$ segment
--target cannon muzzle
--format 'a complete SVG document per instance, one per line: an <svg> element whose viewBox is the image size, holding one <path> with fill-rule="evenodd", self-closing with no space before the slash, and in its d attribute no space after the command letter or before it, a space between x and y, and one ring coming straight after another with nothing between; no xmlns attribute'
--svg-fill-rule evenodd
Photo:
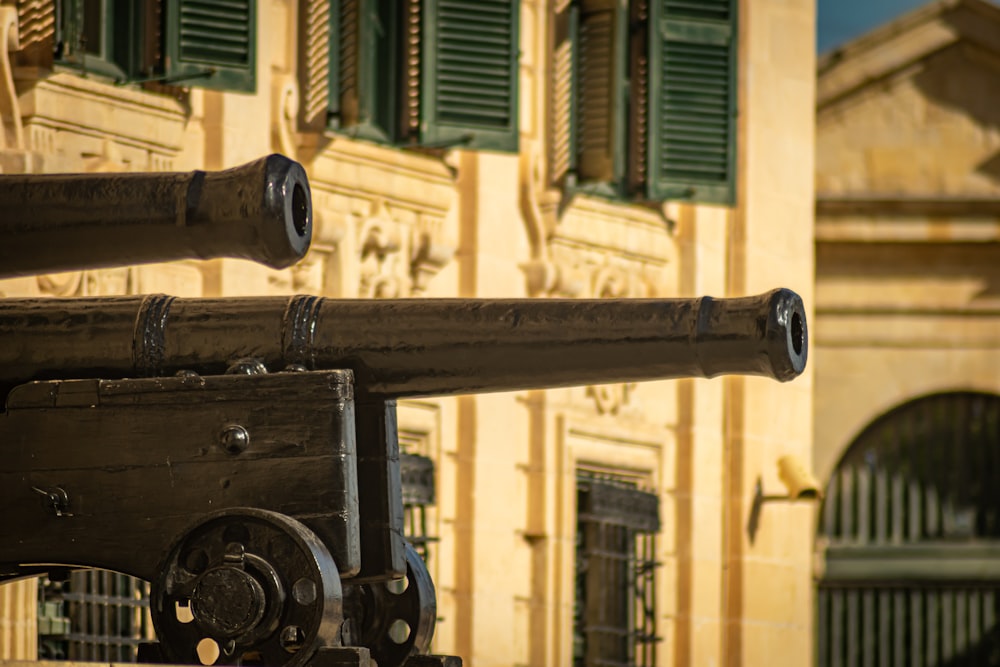
<svg viewBox="0 0 1000 667"><path fill-rule="evenodd" d="M476 300L472 299L338 300L308 296L210 299L183 299L166 296L0 300L0 389L36 379L147 377L192 370L200 374L223 374L236 359L254 358L274 372L293 366L309 369L353 369L359 395L394 397L443 395L731 374L759 375L787 382L802 372L808 355L806 317L800 297L790 290L778 289L758 296L724 299L553 300L541 299Z"/></svg>
<svg viewBox="0 0 1000 667"><path fill-rule="evenodd" d="M0 175L0 278L41 273L185 259L227 257L250 259L278 269L290 266L303 257L311 242L312 218L309 184L304 170L297 162L275 154L233 169L216 172Z"/></svg>

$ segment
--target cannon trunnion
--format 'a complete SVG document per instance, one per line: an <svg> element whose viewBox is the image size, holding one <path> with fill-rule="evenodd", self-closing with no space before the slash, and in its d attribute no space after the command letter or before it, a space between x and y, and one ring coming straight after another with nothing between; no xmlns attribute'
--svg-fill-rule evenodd
<svg viewBox="0 0 1000 667"><path fill-rule="evenodd" d="M152 581L151 610L159 643L143 647L142 658L183 663L288 665L461 665L457 657L428 655L436 610L433 584L421 559L404 540L396 398L748 373L788 381L804 371L807 355L806 317L800 298L786 289L738 299L547 300L334 300L309 296L232 299L180 299L167 296L0 300L0 393L7 409L0 415L0 503L8 509L0 530L0 581L65 567L102 567ZM307 185L301 166L274 155L241 172L251 183L240 193L211 191L207 183L233 182L233 171L192 177L202 185L167 175L122 181L122 198L142 199L174 182L169 197L190 220L214 205L197 197L229 198L215 219L216 233L150 224L154 231L129 240L143 262L187 256L245 255L277 265L304 251L311 225ZM119 251L59 254L50 270L134 259ZM0 277L47 267L42 256L22 260L0 253ZM264 221L263 246L251 252L236 210ZM68 230L93 223L92 213L59 206L50 217ZM34 202L40 197L28 179L17 183L27 191L0 195L0 220L9 201ZM0 226L0 232L28 245L36 225ZM77 187L85 177L65 176L60 187ZM406 587L386 586L405 577ZM401 620L407 632L392 632Z"/></svg>

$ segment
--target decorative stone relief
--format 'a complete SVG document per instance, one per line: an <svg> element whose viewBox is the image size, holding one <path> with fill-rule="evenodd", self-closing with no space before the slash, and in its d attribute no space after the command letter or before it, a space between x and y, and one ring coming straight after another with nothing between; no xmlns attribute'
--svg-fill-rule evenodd
<svg viewBox="0 0 1000 667"><path fill-rule="evenodd" d="M595 385L586 387L586 394L593 399L596 408L599 414L617 415L622 408L628 404L632 393L636 387L636 383L619 383L621 384Z"/></svg>
<svg viewBox="0 0 1000 667"><path fill-rule="evenodd" d="M404 279L400 251L402 246L401 229L389 216L383 201L375 201L371 216L363 222L359 232L360 260L360 285L359 296L369 298L396 298L402 295Z"/></svg>
<svg viewBox="0 0 1000 667"><path fill-rule="evenodd" d="M411 293L414 297L424 293L431 279L450 262L455 252L455 247L444 241L443 222L430 216L421 216L414 230L414 239L411 247L410 260Z"/></svg>
<svg viewBox="0 0 1000 667"><path fill-rule="evenodd" d="M397 219L408 216L393 215L384 200L374 200L370 215L361 220L357 236L360 255L358 296L365 298L398 298L408 296L418 296L425 291L430 280L451 260L455 250L453 246L443 241L440 222L418 215L415 222Z"/></svg>
<svg viewBox="0 0 1000 667"><path fill-rule="evenodd" d="M312 246L306 257L291 268L291 279L293 291L299 293L319 294L323 292L326 274L326 266L329 261L330 248L319 248Z"/></svg>
<svg viewBox="0 0 1000 667"><path fill-rule="evenodd" d="M537 157L533 159L528 146L521 162L521 208L531 246L531 258L521 266L530 295L575 298L635 298L677 294L670 273L677 250L670 225L660 212L625 202L612 202L577 194L568 200L562 191L542 188L542 174Z"/></svg>
<svg viewBox="0 0 1000 667"><path fill-rule="evenodd" d="M648 298L663 295L663 274L667 267L667 261L650 258L639 258L624 256L613 249L595 245L585 246L576 241L556 237L548 243L549 266L545 284L532 284L529 275L529 285L533 287L532 295L571 298Z"/></svg>
<svg viewBox="0 0 1000 667"><path fill-rule="evenodd" d="M40 275L36 278L38 289L42 296L100 296L134 294L139 293L136 269L124 267Z"/></svg>
<svg viewBox="0 0 1000 667"><path fill-rule="evenodd" d="M42 295L63 297L70 296L77 296L81 294L81 288L84 271L69 272L41 275L36 277L37 286Z"/></svg>
<svg viewBox="0 0 1000 667"><path fill-rule="evenodd" d="M522 265L530 295L541 297L587 298L645 298L677 295L675 263L677 249L671 226L662 213L628 203L607 201L585 196L575 196L568 200L562 191L545 188L536 145L526 142L521 163L521 208L531 246L531 258ZM599 414L618 415L629 403L636 386L632 383L587 386L585 392Z"/></svg>
<svg viewBox="0 0 1000 667"><path fill-rule="evenodd" d="M44 171L67 171L94 170L94 158L105 156L112 144L124 163L136 170L172 170L173 159L181 152L188 115L187 107L168 95L116 85L68 72L57 72L40 78L35 67L16 71L26 147L36 159L44 160ZM56 133L62 151L56 149Z"/></svg>
<svg viewBox="0 0 1000 667"><path fill-rule="evenodd" d="M455 198L453 175L439 160L394 149L368 145L338 137L319 154L310 171L314 213L323 223L314 225L314 237L328 249L322 263L324 293L339 297L390 298L418 296L426 293L435 277L452 259L456 249L447 225L447 214Z"/></svg>

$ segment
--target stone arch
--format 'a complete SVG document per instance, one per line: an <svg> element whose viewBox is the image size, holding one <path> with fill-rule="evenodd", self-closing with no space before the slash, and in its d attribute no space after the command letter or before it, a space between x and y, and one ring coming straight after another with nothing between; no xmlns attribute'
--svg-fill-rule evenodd
<svg viewBox="0 0 1000 667"><path fill-rule="evenodd" d="M947 665L1000 663L1000 399L998 394L971 391L955 391L925 395L902 403L875 418L849 445L828 481L818 527L821 569L817 594L817 653L819 666L847 664L898 664Z"/></svg>
<svg viewBox="0 0 1000 667"><path fill-rule="evenodd" d="M978 355L931 354L922 353L919 360L915 357L905 357L883 361L882 365L873 367L863 380L843 382L840 387L825 387L816 392L827 399L818 401L816 407L818 423L814 442L813 471L821 481L827 479L860 435L882 417L910 402L933 395L970 392L988 394L1000 394L1000 377L976 377L975 364L996 364L992 359L985 361ZM828 410L834 418L820 420L820 412Z"/></svg>

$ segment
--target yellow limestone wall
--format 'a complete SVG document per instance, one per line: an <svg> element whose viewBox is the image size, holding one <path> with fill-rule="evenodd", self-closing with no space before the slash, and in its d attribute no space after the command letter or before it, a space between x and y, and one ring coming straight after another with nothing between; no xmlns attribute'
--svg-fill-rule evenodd
<svg viewBox="0 0 1000 667"><path fill-rule="evenodd" d="M739 197L734 208L665 203L662 210L583 197L559 213L557 192L544 188L550 72L550 1L521 2L521 154L453 150L438 158L335 136L297 134L288 108L295 96L296 2L260 0L257 95L189 91L189 110L170 98L62 73L13 72L24 129L23 143L0 152L5 171L177 170L226 168L278 150L302 161L309 172L315 215L314 249L299 267L275 272L237 260L194 261L12 280L0 283L3 296L165 292L185 296L315 293L331 296L619 297L740 296L786 285L812 301L813 41L814 6L812 0L742 0L740 32ZM401 403L400 422L403 446L436 460L438 501L431 514L431 573L437 585L439 622L434 650L463 656L472 667L571 664L574 579L575 479L578 466L628 475L660 495L662 528L657 540L658 665L802 666L811 660L810 543L814 506L769 504L753 544L746 530L754 487L759 477L768 493L780 492L775 462L789 452L809 463L812 426L811 372L790 384L735 378L521 392ZM33 609L22 588L0 587L0 603L3 657L32 658Z"/></svg>
<svg viewBox="0 0 1000 667"><path fill-rule="evenodd" d="M852 440L876 418L907 401L932 393L963 390L1000 393L1000 270L997 265L1000 217L990 203L1000 191L996 157L1000 142L996 59L999 12L987 3L943 3L938 9L929 6L923 19L902 20L853 46L820 76L817 118L817 276L815 365L816 388L815 471L826 481ZM824 208L824 200L868 197L882 200L882 205L838 213ZM986 43L964 38L956 26L990 35ZM922 201L948 202L947 210L922 208ZM877 86L862 82L884 71Z"/></svg>

